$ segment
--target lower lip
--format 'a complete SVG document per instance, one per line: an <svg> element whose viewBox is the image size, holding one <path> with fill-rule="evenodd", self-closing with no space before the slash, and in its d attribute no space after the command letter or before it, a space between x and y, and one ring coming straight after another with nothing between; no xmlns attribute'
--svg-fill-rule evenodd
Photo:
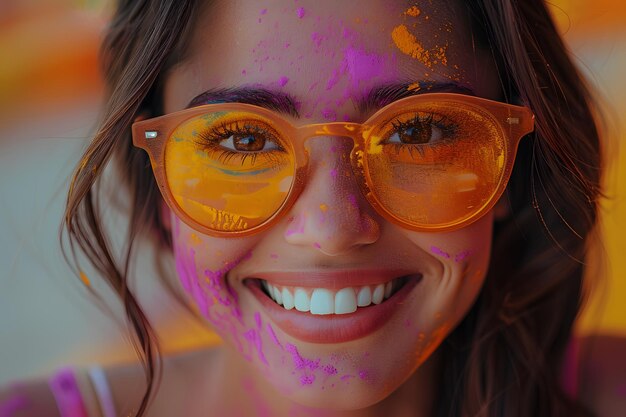
<svg viewBox="0 0 626 417"><path fill-rule="evenodd" d="M293 337L305 342L325 344L346 342L362 338L374 332L388 322L403 303L413 288L421 281L422 275L410 275L402 287L388 299L380 304L366 307L359 307L356 312L348 314L313 315L307 312L301 312L295 309L287 310L277 304L265 294L261 288L258 280L247 280L246 285L263 306L270 318L281 330Z"/></svg>

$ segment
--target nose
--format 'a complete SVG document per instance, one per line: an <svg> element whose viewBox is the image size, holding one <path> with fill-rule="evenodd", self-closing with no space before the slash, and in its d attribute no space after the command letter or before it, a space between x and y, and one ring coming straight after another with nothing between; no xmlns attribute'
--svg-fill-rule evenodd
<svg viewBox="0 0 626 417"><path fill-rule="evenodd" d="M334 256L343 254L362 246L376 242L380 235L380 226L378 216L362 194L352 170L349 156L354 143L348 138L318 137L307 140L307 149L309 153L309 171L303 191L290 211L290 222L285 229L284 236L287 242L294 245L313 247L327 255Z"/></svg>

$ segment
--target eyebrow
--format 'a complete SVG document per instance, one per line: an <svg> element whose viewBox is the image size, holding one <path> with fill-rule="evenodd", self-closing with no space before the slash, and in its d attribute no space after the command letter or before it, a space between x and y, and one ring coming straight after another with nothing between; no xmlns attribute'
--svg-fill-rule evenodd
<svg viewBox="0 0 626 417"><path fill-rule="evenodd" d="M242 103L255 105L298 118L300 117L298 100L288 93L255 86L235 87L210 89L193 98L186 107L189 108L207 104L226 103ZM450 92L476 96L475 92L469 87L453 82L443 82L429 81L427 82L402 82L385 84L374 87L361 97L355 99L355 107L363 114L368 114L400 99L425 93Z"/></svg>

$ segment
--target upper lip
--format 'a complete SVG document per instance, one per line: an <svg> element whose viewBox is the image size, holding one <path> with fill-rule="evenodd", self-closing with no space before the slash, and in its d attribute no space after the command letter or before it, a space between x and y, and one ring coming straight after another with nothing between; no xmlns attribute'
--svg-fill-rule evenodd
<svg viewBox="0 0 626 417"><path fill-rule="evenodd" d="M244 278L256 278L265 280L274 285L281 286L287 286L309 288L324 288L336 290L348 287L354 287L383 284L396 278L412 274L417 274L419 271L413 271L397 269L347 269L345 270L311 270L289 271L274 271L258 272Z"/></svg>

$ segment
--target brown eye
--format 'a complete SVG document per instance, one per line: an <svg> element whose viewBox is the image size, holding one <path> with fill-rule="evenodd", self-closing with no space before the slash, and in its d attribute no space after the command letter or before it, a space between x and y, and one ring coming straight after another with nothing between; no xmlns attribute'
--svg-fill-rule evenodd
<svg viewBox="0 0 626 417"><path fill-rule="evenodd" d="M401 129L398 133L401 143L412 144L422 144L430 142L432 135L432 127L430 123L418 122L408 127Z"/></svg>
<svg viewBox="0 0 626 417"><path fill-rule="evenodd" d="M240 137L234 136L233 139L233 143L235 150L242 151L259 151L263 149L266 141L264 137L257 135L247 134L249 135L238 136Z"/></svg>

